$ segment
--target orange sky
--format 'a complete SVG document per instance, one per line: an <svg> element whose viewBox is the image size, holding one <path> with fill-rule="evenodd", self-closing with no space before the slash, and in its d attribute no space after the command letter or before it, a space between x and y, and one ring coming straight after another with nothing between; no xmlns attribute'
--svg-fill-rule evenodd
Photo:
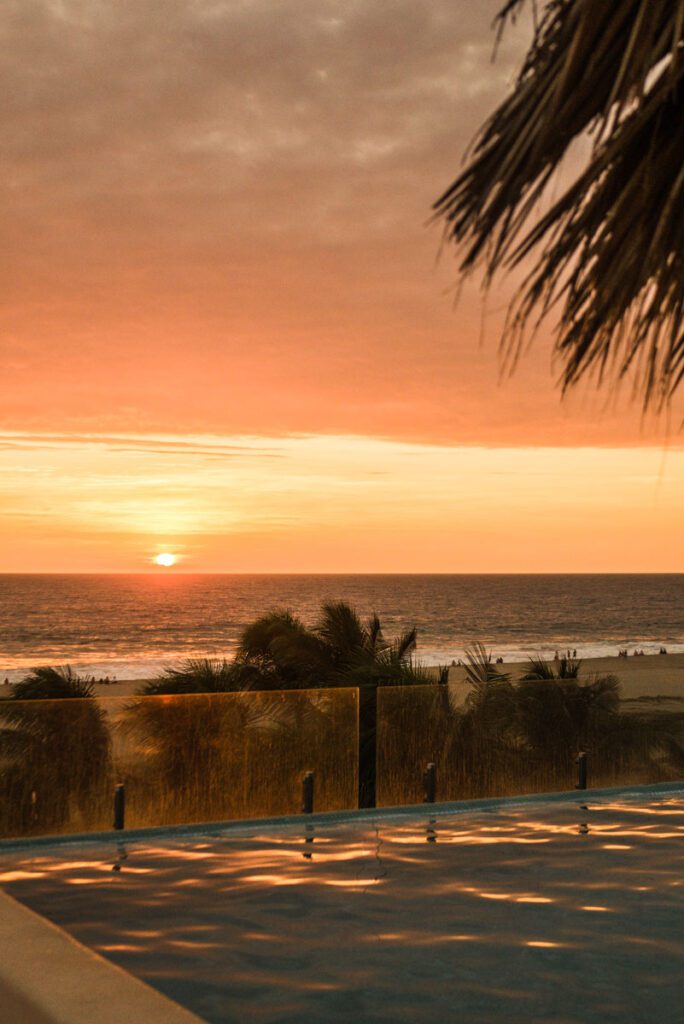
<svg viewBox="0 0 684 1024"><path fill-rule="evenodd" d="M458 0L284 0L84 3L80 0L7 0L0 13L3 110L0 461L0 571L124 571L146 569L154 551L175 546L187 571L511 571L684 569L682 435L664 422L642 424L637 408L586 392L560 404L548 338L540 337L512 379L498 383L497 340L507 290L491 293L484 308L476 282L466 287L455 310L449 291L455 271L450 253L437 262L439 229L427 226L430 205L453 175L477 126L503 93L530 34L525 20L508 35L494 65L490 24L499 3Z"/></svg>

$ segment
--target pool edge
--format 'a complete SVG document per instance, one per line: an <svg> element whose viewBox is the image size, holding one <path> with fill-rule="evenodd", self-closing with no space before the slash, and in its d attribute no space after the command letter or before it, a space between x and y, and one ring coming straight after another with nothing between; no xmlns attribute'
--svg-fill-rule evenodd
<svg viewBox="0 0 684 1024"><path fill-rule="evenodd" d="M120 1024L125 1021L153 1024L205 1024L204 1020L174 1002L136 977L81 944L62 929L0 889L0 942L3 953L0 963L0 1000L5 1012L10 1011L12 1024L95 1024Z"/></svg>
<svg viewBox="0 0 684 1024"><path fill-rule="evenodd" d="M371 822L414 817L422 813L430 817L495 812L511 807L547 804L585 803L606 798L638 799L645 796L656 797L684 793L684 780L680 781L595 789L560 791L439 803L426 803L263 818L243 819L212 822L198 822L181 825L149 827L145 828L51 835L26 838L0 839L0 856L5 852L103 843L172 840L191 836L232 835L248 835L268 829L307 825L318 826L343 824L349 822Z"/></svg>

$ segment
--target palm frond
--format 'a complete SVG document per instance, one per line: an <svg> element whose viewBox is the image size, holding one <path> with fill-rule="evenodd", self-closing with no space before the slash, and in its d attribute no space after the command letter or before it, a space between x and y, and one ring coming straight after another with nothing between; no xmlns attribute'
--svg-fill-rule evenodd
<svg viewBox="0 0 684 1024"><path fill-rule="evenodd" d="M405 661L415 652L417 645L417 629L414 627L403 633L393 645L395 658L399 661Z"/></svg>
<svg viewBox="0 0 684 1024"><path fill-rule="evenodd" d="M581 660L568 657L561 657L558 666L558 676L562 679L575 679L579 677L581 666Z"/></svg>
<svg viewBox="0 0 684 1024"><path fill-rule="evenodd" d="M339 659L346 661L358 655L367 645L367 636L357 612L344 601L324 603L320 618L315 627L315 632Z"/></svg>
<svg viewBox="0 0 684 1024"><path fill-rule="evenodd" d="M492 661L492 656L481 642L475 641L465 647L466 664L464 666L467 678L473 687L478 688L491 682L506 681L510 680L510 674L499 672Z"/></svg>
<svg viewBox="0 0 684 1024"><path fill-rule="evenodd" d="M139 691L140 695L158 695L221 692L231 691L238 688L235 684L233 665L224 660L198 659L187 659L178 667L168 667L157 678L146 683Z"/></svg>
<svg viewBox="0 0 684 1024"><path fill-rule="evenodd" d="M565 679L576 679L579 675L582 661L564 656L552 664L540 657L530 657L527 671L521 676L521 680L544 680Z"/></svg>
<svg viewBox="0 0 684 1024"><path fill-rule="evenodd" d="M448 665L438 665L438 673L437 680L439 685L444 687L448 686L449 680L449 672L450 670Z"/></svg>
<svg viewBox="0 0 684 1024"><path fill-rule="evenodd" d="M470 163L435 203L436 216L444 222L446 238L459 247L463 274L483 265L487 282L503 270L534 260L511 306L502 344L506 357L514 363L529 332L551 315L557 316L556 350L563 364L562 381L565 390L588 374L617 381L634 368L644 404L666 405L684 375L684 59L684 0L548 0L514 89L479 132ZM545 200L548 186L575 140L592 134L593 148L586 167L544 215L536 213ZM525 0L510 0L500 14L499 31Z"/></svg>
<svg viewBox="0 0 684 1024"><path fill-rule="evenodd" d="M381 624L379 617L377 613L373 613L369 620L367 628L367 638L369 649L374 653L383 643L383 636Z"/></svg>
<svg viewBox="0 0 684 1024"><path fill-rule="evenodd" d="M621 681L617 676L610 674L603 676L595 676L578 684L584 699L594 707L605 712L616 712L619 707L621 688Z"/></svg>
<svg viewBox="0 0 684 1024"><path fill-rule="evenodd" d="M394 639L385 639L379 617L374 612L364 624L355 608L343 601L324 603L317 621L311 628L306 626L288 611L277 611L268 614L244 629L231 675L234 681L248 683L253 689L309 689L321 687L403 685L432 681L433 677L411 661L417 645L417 631L413 627Z"/></svg>
<svg viewBox="0 0 684 1024"><path fill-rule="evenodd" d="M287 609L267 613L245 628L240 639L236 656L236 665L240 665L245 678L251 675L253 688L298 688L325 685L324 676L328 666L325 656L324 643L295 616Z"/></svg>
<svg viewBox="0 0 684 1024"><path fill-rule="evenodd" d="M272 645L275 638L281 637L284 633L291 634L300 634L305 631L305 627L301 621L288 610L274 610L267 613L246 627L242 632L238 646L237 657L250 660L268 660L272 655Z"/></svg>
<svg viewBox="0 0 684 1024"><path fill-rule="evenodd" d="M531 657L526 671L521 677L522 680L551 680L555 678L555 674L552 666L544 659L540 657Z"/></svg>
<svg viewBox="0 0 684 1024"><path fill-rule="evenodd" d="M93 690L94 678L90 676L82 676L75 672L70 665L57 667L49 666L43 666L35 668L23 679L14 685L12 692L12 699L21 701L39 699L66 699L71 698L80 699L93 697Z"/></svg>

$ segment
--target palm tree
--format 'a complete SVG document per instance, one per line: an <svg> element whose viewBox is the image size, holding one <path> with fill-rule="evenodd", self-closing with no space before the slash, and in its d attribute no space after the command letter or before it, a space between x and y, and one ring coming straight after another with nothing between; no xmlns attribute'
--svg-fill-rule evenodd
<svg viewBox="0 0 684 1024"><path fill-rule="evenodd" d="M230 692L248 687L240 687L234 673L232 664L225 660L199 659L186 659L179 667L171 667L164 669L161 675L145 683L138 693L145 696L180 694Z"/></svg>
<svg viewBox="0 0 684 1024"><path fill-rule="evenodd" d="M373 807L376 802L377 728L377 691L379 686L427 683L434 680L414 663L412 657L416 647L417 634L415 629L410 629L391 642L385 638L378 615L373 614L365 624L353 608L344 602L331 602L323 605L319 619L311 629L288 612L273 612L263 617L245 630L238 649L236 664L256 668L270 685L280 678L283 687L305 688L328 687L359 687L359 757L358 802L360 807Z"/></svg>
<svg viewBox="0 0 684 1024"><path fill-rule="evenodd" d="M235 665L257 670L269 687L276 685L280 688L308 688L369 685L397 685L428 682L428 676L412 660L417 641L416 629L410 629L392 641L385 638L378 615L373 614L366 623L362 622L357 612L345 602L331 602L323 605L318 621L310 629L288 611L276 611L267 614L245 629L238 646Z"/></svg>
<svg viewBox="0 0 684 1024"><path fill-rule="evenodd" d="M413 661L417 640L416 628L409 629L393 640L386 639L378 616L374 614L364 623L353 608L344 602L331 602L323 605L319 620L310 628L288 610L270 611L243 629L234 661L203 659L189 659L178 667L167 668L160 676L144 685L138 693L142 696L201 693L234 693L249 690L284 690L373 685L405 685L434 682L434 678ZM440 680L446 681L447 671L441 669Z"/></svg>
<svg viewBox="0 0 684 1024"><path fill-rule="evenodd" d="M542 776L566 778L575 757L580 750L590 751L594 771L601 772L617 758L616 742L623 717L620 712L620 683L616 676L609 675L581 681L571 676L553 675L549 677L527 673L516 686L516 697L519 729L529 753L529 765Z"/></svg>
<svg viewBox="0 0 684 1024"><path fill-rule="evenodd" d="M35 668L23 679L14 685L12 692L12 699L20 701L31 700L75 699L91 698L94 694L94 678L89 676L82 676L73 671L70 665L60 667L44 666Z"/></svg>
<svg viewBox="0 0 684 1024"><path fill-rule="evenodd" d="M435 203L436 214L444 223L446 237L460 249L462 274L483 266L488 284L501 271L534 259L512 304L502 344L507 357L515 362L528 328L560 309L556 346L563 365L562 383L565 390L589 373L618 380L633 366L645 405L665 405L684 376L684 131L684 0L547 0L514 89L480 130L469 164ZM590 133L594 144L585 168L545 213L536 213L548 186L574 142ZM499 33L524 4L524 0L508 0L498 18Z"/></svg>
<svg viewBox="0 0 684 1024"><path fill-rule="evenodd" d="M488 792L497 779L515 776L520 771L516 760L518 746L516 692L509 673L502 673L492 661L492 657L481 642L474 642L465 648L465 665L466 677L471 687L455 738L462 751L461 757L470 790L478 795Z"/></svg>
<svg viewBox="0 0 684 1024"><path fill-rule="evenodd" d="M573 785L573 765L579 750L589 751L592 778L605 784L677 777L684 763L679 721L672 715L650 716L620 709L620 680L611 675L578 679L580 662L565 658L553 666L541 659L531 659L527 672L514 683L507 673L500 673L481 643L466 648L466 675L471 687L463 709L454 709L450 720L444 719L443 734L448 747L444 757L447 769L452 771L452 792L460 796L565 788Z"/></svg>
<svg viewBox="0 0 684 1024"><path fill-rule="evenodd" d="M356 716L353 701L335 702L331 693L286 692L225 692L215 691L140 695L129 702L117 734L123 754L121 762L127 789L127 803L133 822L143 825L294 813L298 803L302 773L316 766L319 794L330 808L348 806L353 796L352 774L354 761Z"/></svg>
<svg viewBox="0 0 684 1024"><path fill-rule="evenodd" d="M582 661L564 656L557 660L554 666L541 657L530 657L529 662L529 667L521 678L525 680L536 679L552 680L557 679L573 679L578 678Z"/></svg>
<svg viewBox="0 0 684 1024"><path fill-rule="evenodd" d="M318 620L311 628L286 609L267 613L243 630L234 662L187 662L179 669L170 669L143 689L141 695L259 691L279 691L359 688L359 806L375 805L377 737L377 692L378 686L424 684L435 680L412 661L418 635L412 628L393 640L385 638L379 618L375 613L364 623L354 609L345 602L324 603ZM218 719L225 713L225 702L208 702L206 706L191 705L202 712L193 718L192 743L182 743L191 728L186 719L191 707L136 703L131 706L130 719L147 746L157 750L168 790L180 793L188 789L188 770L196 788L213 773L201 758L214 757L219 746L218 736L224 728ZM315 719L322 734L333 728L332 706L313 694L305 703L290 697L291 716L281 698L274 694L270 704L259 713L278 717L269 727L271 734L289 732L291 740ZM184 751L194 750L191 769L181 762ZM232 729L235 736L249 731L247 718L244 729ZM242 702L242 713L247 715L249 704ZM219 778L224 768L213 772Z"/></svg>
<svg viewBox="0 0 684 1024"><path fill-rule="evenodd" d="M1 817L0 832L13 835L102 827L109 806L112 778L111 740L105 714L93 695L92 678L79 676L68 666L63 668L43 667L35 669L13 688L12 697L0 705Z"/></svg>

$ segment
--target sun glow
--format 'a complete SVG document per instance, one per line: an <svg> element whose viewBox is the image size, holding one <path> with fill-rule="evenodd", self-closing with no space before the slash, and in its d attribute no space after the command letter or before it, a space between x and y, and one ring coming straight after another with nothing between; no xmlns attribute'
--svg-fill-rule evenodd
<svg viewBox="0 0 684 1024"><path fill-rule="evenodd" d="M173 566L176 562L176 556L170 553L161 553L155 557L154 562L158 565L166 568Z"/></svg>
<svg viewBox="0 0 684 1024"><path fill-rule="evenodd" d="M684 508L684 448L671 446L664 457L656 448L497 448L412 444L362 436L124 435L109 436L25 435L0 430L0 561L3 572L150 572L167 578L183 572L548 572L680 571L684 566L681 525Z"/></svg>

